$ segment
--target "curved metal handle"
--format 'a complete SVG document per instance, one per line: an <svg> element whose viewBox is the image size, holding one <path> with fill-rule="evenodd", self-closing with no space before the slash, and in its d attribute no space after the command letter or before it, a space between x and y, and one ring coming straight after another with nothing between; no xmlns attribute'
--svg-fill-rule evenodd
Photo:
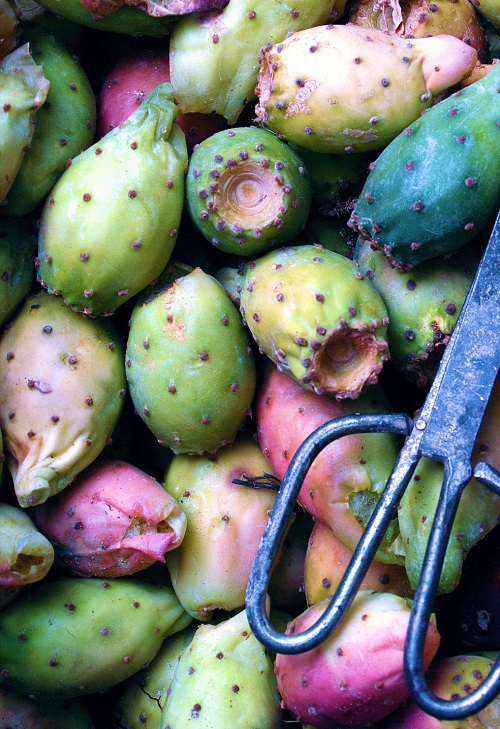
<svg viewBox="0 0 500 729"><path fill-rule="evenodd" d="M416 463L415 459L406 457L401 451L399 466L397 462L380 497L340 584L323 614L314 625L302 633L293 635L285 635L274 628L267 617L265 606L267 588L272 567L282 541L304 479L312 463L321 450L335 440L345 435L370 432L387 432L408 436L414 424L408 416L400 414L358 414L337 418L324 424L311 433L303 442L292 458L282 482L252 566L246 591L246 607L249 624L258 640L275 652L285 654L301 653L311 649L323 642L334 629L351 603L373 559Z"/></svg>

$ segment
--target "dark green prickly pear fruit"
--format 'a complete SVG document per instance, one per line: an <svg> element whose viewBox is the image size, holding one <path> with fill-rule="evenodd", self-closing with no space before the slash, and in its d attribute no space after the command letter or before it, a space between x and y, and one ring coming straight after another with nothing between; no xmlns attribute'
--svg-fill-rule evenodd
<svg viewBox="0 0 500 729"><path fill-rule="evenodd" d="M222 11L217 13L188 15L178 20L173 27L170 38L170 56L171 78L176 98L183 112L217 113L225 117L230 124L234 124L247 103L254 99L259 67L258 57L260 48L269 43L277 43L288 34L323 23L333 22L344 14L345 0L296 0L293 5L262 0L231 0ZM203 69L200 71L200 58L203 58Z"/></svg>
<svg viewBox="0 0 500 729"><path fill-rule="evenodd" d="M135 409L144 422L162 444L177 453L215 452L223 445L232 442L246 419L253 397L256 381L256 371L247 333L236 309L217 280L200 269L179 264L168 267L156 285L145 290L132 309L126 352L126 375Z"/></svg>
<svg viewBox="0 0 500 729"><path fill-rule="evenodd" d="M2 538L0 545L0 586L5 587L20 587L41 580L46 576L53 564L55 554L51 543L37 528L35 524L24 510L6 503L0 503L0 531Z"/></svg>
<svg viewBox="0 0 500 729"><path fill-rule="evenodd" d="M55 700L36 700L23 695L2 686L0 690L0 729L95 729L91 714L84 702L77 699Z"/></svg>
<svg viewBox="0 0 500 729"><path fill-rule="evenodd" d="M0 202L3 202L18 172L35 130L37 112L46 99L50 84L43 74L43 69L36 64L30 54L29 44L25 43L14 50L0 61L0 106L3 110L0 120Z"/></svg>
<svg viewBox="0 0 500 729"><path fill-rule="evenodd" d="M299 236L298 240L301 244L316 245L342 255L353 260L353 253L355 237L350 229L346 227L344 223L334 218L312 215L308 220L306 226ZM348 157L345 159L352 159L352 157Z"/></svg>
<svg viewBox="0 0 500 729"><path fill-rule="evenodd" d="M349 220L349 225L363 238L385 252L393 264L401 268L408 268L433 257L453 252L470 240L485 226L498 209L500 202L500 134L499 111L500 63L496 63L484 77L439 102L397 136L378 156L368 176Z"/></svg>
<svg viewBox="0 0 500 729"><path fill-rule="evenodd" d="M127 576L105 581L95 578L68 578L38 583L3 610L0 628L0 682L20 693L43 699L72 698L106 690L130 677L154 658L166 637L186 627L192 619L183 609L170 587L153 585Z"/></svg>
<svg viewBox="0 0 500 729"><path fill-rule="evenodd" d="M26 297L35 281L36 230L33 221L29 219L15 219L1 216L0 221L0 326L4 324Z"/></svg>
<svg viewBox="0 0 500 729"><path fill-rule="evenodd" d="M442 354L457 321L480 259L474 251L458 251L455 256L439 257L423 262L409 272L402 271L392 266L382 251L374 250L369 242L359 239L354 255L360 269L380 294L386 304L389 316L388 337L391 364L404 372L421 387L434 378Z"/></svg>
<svg viewBox="0 0 500 729"><path fill-rule="evenodd" d="M87 75L71 51L54 35L35 29L25 29L22 35L22 40L29 43L31 54L35 62L42 67L44 75L51 82L46 101L37 113L35 130L30 144L5 202L5 211L8 215L23 216L41 205L70 160L91 145L94 139L96 118L96 106L94 94Z"/></svg>
<svg viewBox="0 0 500 729"><path fill-rule="evenodd" d="M193 222L207 240L222 251L243 256L258 255L289 241L299 233L307 219L311 208L312 189L306 168L298 154L288 145L270 131L249 125L215 133L197 146L191 155L186 182L186 197L187 209Z"/></svg>
<svg viewBox="0 0 500 729"><path fill-rule="evenodd" d="M256 92L259 98L256 108L257 119L275 132L283 135L288 141L316 152L338 153L359 152L381 149L434 102L436 95L455 85L472 70L477 60L477 51L450 34L410 40L378 30L345 24L313 27L296 33L271 47L263 47L260 54L260 71Z"/></svg>
<svg viewBox="0 0 500 729"><path fill-rule="evenodd" d="M68 305L89 315L109 314L152 282L162 271L169 259L175 243L184 201L184 178L187 165L187 150L184 134L174 122L179 109L173 101L171 84L159 84L129 118L75 158L56 183L44 206L40 221L38 259L38 274L43 285L51 292L60 294Z"/></svg>
<svg viewBox="0 0 500 729"><path fill-rule="evenodd" d="M375 383L388 355L386 332L389 321L384 301L353 262L342 255L314 245L282 247L248 263L242 289L240 311L260 349L283 371L305 387L319 394L331 394L338 399L355 398L370 384Z"/></svg>
<svg viewBox="0 0 500 729"><path fill-rule="evenodd" d="M73 311L59 298L42 290L26 300L4 331L0 340L0 423L3 434L8 466L12 476L17 499L22 507L34 506L60 491L100 454L115 427L120 415L126 390L126 383L122 344L107 320L94 320Z"/></svg>
<svg viewBox="0 0 500 729"><path fill-rule="evenodd" d="M194 635L192 642L182 654L177 665L169 694L163 707L160 726L181 729L192 724L201 729L233 729L237 727L260 727L268 729L277 729L281 726L279 697L277 692L272 659L264 647L255 637L248 623L245 610L216 625L200 625Z"/></svg>

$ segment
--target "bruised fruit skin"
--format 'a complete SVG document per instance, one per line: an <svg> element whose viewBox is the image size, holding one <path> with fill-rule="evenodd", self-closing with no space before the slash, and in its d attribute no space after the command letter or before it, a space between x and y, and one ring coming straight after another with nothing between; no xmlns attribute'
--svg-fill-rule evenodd
<svg viewBox="0 0 500 729"><path fill-rule="evenodd" d="M126 375L130 392L136 411L161 444L178 453L193 453L214 452L220 447L233 441L247 417L254 393L256 380L256 369L247 334L236 309L217 280L197 267L171 264L156 285L145 290L133 307L126 350Z"/></svg>
<svg viewBox="0 0 500 729"><path fill-rule="evenodd" d="M38 277L46 289L61 296L70 307L91 316L110 314L157 278L167 264L174 247L184 202L184 181L187 164L187 151L184 133L174 121L179 110L173 100L170 83L159 84L125 122L76 157L58 180L45 203L41 214L38 242Z"/></svg>
<svg viewBox="0 0 500 729"><path fill-rule="evenodd" d="M270 252L245 264L245 275L240 296L240 312L259 347L279 368L306 388L320 394L329 394L339 399L350 398L355 399L369 386L376 382L384 364L389 358L386 334L389 321L385 304L378 293L359 271L355 264L344 256L315 245L287 246Z"/></svg>
<svg viewBox="0 0 500 729"><path fill-rule="evenodd" d="M126 387L123 347L112 326L105 319L93 320L71 310L60 298L41 290L26 300L3 332L0 341L0 420L6 453L6 462L11 474L17 499L22 507L35 506L63 489L100 454L117 423L122 410Z"/></svg>
<svg viewBox="0 0 500 729"><path fill-rule="evenodd" d="M278 687L284 706L295 714L302 721L312 721L314 726L325 729L361 726L384 719L402 704L410 696L404 678L403 661L404 647L411 609L411 601L392 594L365 590L358 592L340 624L319 647L298 655L276 655L275 668ZM310 607L289 624L286 634L298 634L312 626L323 613L330 601L326 599ZM427 669L439 646L440 638L433 615L428 626L423 649L423 669Z"/></svg>
<svg viewBox="0 0 500 729"><path fill-rule="evenodd" d="M2 538L0 545L0 583L2 587L14 588L23 586L43 579L49 571L54 561L54 549L49 540L40 532L26 512L19 508L5 503L0 503L0 531Z"/></svg>
<svg viewBox="0 0 500 729"><path fill-rule="evenodd" d="M98 459L75 479L71 486L32 511L38 527L51 541L63 566L73 575L84 577L116 577L132 574L148 567L157 561L165 562L165 552L180 546L186 527L186 516L176 502L155 479L131 464L118 460Z"/></svg>
<svg viewBox="0 0 500 729"><path fill-rule="evenodd" d="M312 186L306 169L298 154L288 145L269 131L256 127L241 127L214 134L199 144L191 156L186 181L186 203L192 222L212 245L225 252L245 256L258 255L289 241L297 235L306 223L311 208Z"/></svg>

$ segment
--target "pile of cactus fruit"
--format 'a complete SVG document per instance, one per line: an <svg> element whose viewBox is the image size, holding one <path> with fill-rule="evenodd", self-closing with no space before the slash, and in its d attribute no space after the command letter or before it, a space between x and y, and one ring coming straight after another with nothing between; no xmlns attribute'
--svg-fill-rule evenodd
<svg viewBox="0 0 500 729"><path fill-rule="evenodd" d="M422 456L343 621L320 646L299 655L274 654L252 631L245 597L252 565L287 469L303 441L331 419L356 414L404 413L412 419L422 406L462 309L500 206L500 0L120 0L0 0L0 729L345 729L499 729L500 696L476 715L450 723L427 715L409 693L402 664L409 620L443 479L443 464ZM303 482L267 585L266 607L272 626L286 635L306 631L326 610L387 482L403 439L391 432L346 435L320 451ZM428 685L443 700L464 697L483 683L500 651L500 496L474 478L465 486L452 528L421 653ZM500 470L500 379L493 389L472 458Z"/></svg>

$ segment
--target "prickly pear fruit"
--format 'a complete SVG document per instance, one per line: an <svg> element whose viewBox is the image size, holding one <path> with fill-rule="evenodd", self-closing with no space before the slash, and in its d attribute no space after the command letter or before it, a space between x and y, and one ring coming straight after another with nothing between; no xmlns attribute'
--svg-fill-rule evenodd
<svg viewBox="0 0 500 729"><path fill-rule="evenodd" d="M361 237L385 252L393 264L401 268L408 268L433 257L453 252L470 240L485 226L498 209L500 202L500 131L498 108L500 77L500 63L496 63L484 77L442 100L404 130L381 152L369 173L348 223Z"/></svg>
<svg viewBox="0 0 500 729"><path fill-rule="evenodd" d="M409 696L404 677L403 664L404 646L411 608L411 601L387 592L359 591L340 624L323 644L312 650L298 655L277 654L275 662L278 689L285 707L294 713L299 720L313 722L314 726L326 729L363 726L367 723L381 721L404 702ZM286 633L301 633L318 620L330 602L326 599L310 607L289 624ZM437 651L440 639L433 615L429 623L423 650L423 663L426 670Z"/></svg>
<svg viewBox="0 0 500 729"><path fill-rule="evenodd" d="M450 34L409 40L382 31L348 24L313 27L296 33L280 43L262 49L259 57L260 69L256 92L259 98L256 108L257 119L291 142L317 152L342 153L382 149L408 125L433 104L437 94L456 84L472 70L477 60L477 51Z"/></svg>
<svg viewBox="0 0 500 729"><path fill-rule="evenodd" d="M340 540L353 551L359 540L371 511L388 478L397 454L397 444L394 436L386 434L351 434L331 443L316 457L305 478L297 500L314 518L332 529ZM306 389L271 364L263 372L255 403L255 415L258 441L263 452L279 479L283 478L290 461L301 444L315 429L333 418L357 412L389 412L386 396L379 386L374 386L356 401L346 400L339 402L326 395L319 395ZM386 562L404 563L398 552L398 525L394 519L377 554L377 559Z"/></svg>
<svg viewBox="0 0 500 729"><path fill-rule="evenodd" d="M70 574L83 577L116 577L132 574L148 567L157 561L165 562L165 552L180 546L186 527L186 516L177 503L154 478L135 466L124 461L100 458L78 475L69 488L33 509L33 517L40 530L54 545L59 559Z"/></svg>
<svg viewBox="0 0 500 729"><path fill-rule="evenodd" d="M160 726L178 729L187 726L192 720L199 729L232 729L245 726L265 727L269 729L277 729L281 726L279 702L271 657L255 637L249 626L245 610L216 625L200 625L194 635L192 642L182 654L177 665L169 694L163 707Z"/></svg>
<svg viewBox="0 0 500 729"><path fill-rule="evenodd" d="M305 167L298 154L288 145L271 132L262 128L247 126L216 133L199 144L191 155L186 181L186 203L191 220L208 241L221 250L238 255L247 256L257 255L288 242L296 236L304 226L310 211L312 196L312 187Z"/></svg>
<svg viewBox="0 0 500 729"><path fill-rule="evenodd" d="M307 604L312 605L334 594L352 556L352 552L335 534L331 529L320 522L316 522L310 536L304 562L304 588ZM412 597L413 593L410 587L404 566L397 564L385 564L381 562L372 562L360 586L359 590L373 590L381 592L388 592L405 597Z"/></svg>
<svg viewBox="0 0 500 729"><path fill-rule="evenodd" d="M35 584L2 611L0 630L0 682L16 691L42 699L72 698L106 690L130 677L155 657L165 637L186 627L191 620L180 604L171 588L152 584L129 577L111 579L105 582L97 578L67 578Z"/></svg>
<svg viewBox="0 0 500 729"><path fill-rule="evenodd" d="M184 178L187 165L187 152L184 134L174 121L178 110L173 100L170 84L159 84L142 104L123 124L77 156L56 183L45 204L41 215L38 245L38 276L49 292L60 294L69 306L90 315L109 314L149 284L162 272L173 250L184 201ZM110 240L113 252L110 257Z"/></svg>
<svg viewBox="0 0 500 729"><path fill-rule="evenodd" d="M233 444L219 449L215 456L175 455L166 472L164 485L167 492L175 497L187 516L186 534L181 545L165 555L167 565L175 591L184 607L190 614L201 620L209 620L214 609L235 610L244 607L246 586L252 563L268 518L268 513L274 504L276 491L251 487L251 479L273 471L256 442L250 439L238 438ZM249 484L234 483L235 478Z"/></svg>
<svg viewBox="0 0 500 729"><path fill-rule="evenodd" d="M0 0L0 58L2 58L15 49L19 41L19 8L10 0Z"/></svg>
<svg viewBox="0 0 500 729"><path fill-rule="evenodd" d="M326 393L339 399L356 398L370 385L374 384L388 356L386 332L389 321L385 304L378 293L364 277L353 262L341 255L314 245L284 247L267 253L246 265L246 273L241 295L240 311L258 346L279 368L306 388L320 394Z"/></svg>
<svg viewBox="0 0 500 729"><path fill-rule="evenodd" d="M498 0L470 0L481 18L485 19L497 29L500 29L500 5Z"/></svg>
<svg viewBox="0 0 500 729"><path fill-rule="evenodd" d="M35 280L36 231L34 221L27 219L17 219L6 217L0 217L0 327L5 323L23 301L29 292Z"/></svg>
<svg viewBox="0 0 500 729"><path fill-rule="evenodd" d="M24 727L32 729L94 729L94 725L90 711L84 703L77 698L61 700L36 700L1 686L0 691L0 729L20 729Z"/></svg>
<svg viewBox="0 0 500 729"><path fill-rule="evenodd" d="M18 172L35 130L37 111L45 101L49 90L50 83L43 73L43 69L35 63L30 53L29 44L25 43L9 53L0 62L0 105L3 110L0 121L0 202L3 202Z"/></svg>
<svg viewBox="0 0 500 729"><path fill-rule="evenodd" d="M0 338L0 423L4 438L7 464L11 473L17 498L22 507L34 506L60 491L99 455L113 431L121 413L126 387L123 348L117 335L107 321L91 319L71 310L61 299L42 290L26 300Z"/></svg>
<svg viewBox="0 0 500 729"><path fill-rule="evenodd" d="M0 544L0 584L4 587L20 587L43 579L49 571L54 561L54 550L51 543L37 528L35 524L24 510L6 503L0 503L0 531L2 535L2 540Z"/></svg>
<svg viewBox="0 0 500 729"><path fill-rule="evenodd" d="M446 700L456 699L465 697L480 686L491 670L492 660L484 656L472 655L455 655L437 660L430 666L427 676L427 682L430 689L439 697ZM500 714L500 699L498 698L477 714L460 720L446 721L437 719L424 712L412 699L387 720L386 729L442 729L453 726L453 729L475 729L475 727L497 727Z"/></svg>
<svg viewBox="0 0 500 729"><path fill-rule="evenodd" d="M345 0L297 0L293 5L271 2L267 0L231 0L221 12L188 15L177 20L170 35L170 57L171 79L177 101L183 112L217 113L225 117L230 124L234 124L247 103L254 99L259 67L259 49L269 43L276 43L290 33L326 22L332 22L344 14ZM203 58L203 72L200 73L199 58Z"/></svg>
<svg viewBox="0 0 500 729"><path fill-rule="evenodd" d="M96 116L95 97L88 77L71 51L54 35L35 29L25 29L21 39L29 44L33 60L43 69L44 76L51 82L46 101L37 113L35 130L29 148L25 154L18 172L5 202L5 212L10 215L21 216L34 210L41 205L70 160L89 146L94 140Z"/></svg>
<svg viewBox="0 0 500 729"><path fill-rule="evenodd" d="M389 315L388 340L392 365L404 372L419 385L423 386L433 379L444 349L455 326L479 262L476 251L460 250L454 256L438 257L422 262L409 273L393 267L382 251L373 249L370 243L359 238L354 253L354 257L361 271L370 281L384 300Z"/></svg>
<svg viewBox="0 0 500 729"><path fill-rule="evenodd" d="M297 509L282 546L282 553L274 568L268 584L267 591L273 606L294 614L302 611L306 606L304 586L304 571L308 542L314 526L314 521L309 513L302 509Z"/></svg>
<svg viewBox="0 0 500 729"><path fill-rule="evenodd" d="M169 266L156 285L145 290L136 302L132 311L126 351L126 374L132 399L139 415L161 443L177 453L214 452L223 445L232 442L244 422L253 398L256 380L255 364L246 332L236 309L227 296L223 287L216 279L198 268L193 269L182 264Z"/></svg>

